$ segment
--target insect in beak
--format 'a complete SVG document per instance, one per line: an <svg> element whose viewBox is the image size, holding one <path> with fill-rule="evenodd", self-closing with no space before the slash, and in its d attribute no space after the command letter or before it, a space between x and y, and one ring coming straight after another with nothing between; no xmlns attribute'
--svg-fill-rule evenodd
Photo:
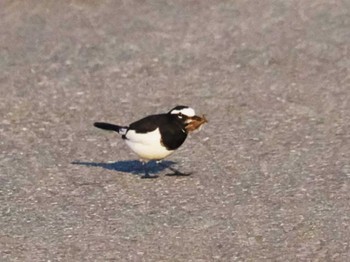
<svg viewBox="0 0 350 262"><path fill-rule="evenodd" d="M205 116L206 115L202 115L202 117L196 115L192 117L188 117L187 121L186 119L186 124L187 124L185 128L187 132L191 132L196 130L198 129L199 131L201 127L204 123L208 123L208 121Z"/></svg>

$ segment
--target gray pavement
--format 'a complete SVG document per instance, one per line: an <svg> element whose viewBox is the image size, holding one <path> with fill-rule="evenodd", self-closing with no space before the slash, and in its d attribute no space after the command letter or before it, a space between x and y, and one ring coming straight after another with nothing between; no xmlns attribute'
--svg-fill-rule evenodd
<svg viewBox="0 0 350 262"><path fill-rule="evenodd" d="M1 0L0 8L0 261L349 261L350 257L350 47L350 2L341 0L297 1L290 0L244 1L113 1L107 0L37 1ZM98 130L91 125L95 121L108 121L120 124L127 124L148 114L165 112L178 104L191 105L200 114L205 113L209 122L200 132L194 133L166 163L182 170L195 172L189 177L168 177L165 170L154 165L151 170L160 177L152 180L140 179L141 167L136 157L116 135Z"/></svg>

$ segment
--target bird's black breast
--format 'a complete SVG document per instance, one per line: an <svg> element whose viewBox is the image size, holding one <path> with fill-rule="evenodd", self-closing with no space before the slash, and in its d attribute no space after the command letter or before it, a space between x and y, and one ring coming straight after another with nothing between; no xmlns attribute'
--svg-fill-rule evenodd
<svg viewBox="0 0 350 262"><path fill-rule="evenodd" d="M168 124L165 124L160 127L160 131L162 138L162 142L165 147L169 150L174 150L180 147L184 142L187 137L187 133L184 126L183 126L181 122L176 119L175 120L169 121Z"/></svg>
<svg viewBox="0 0 350 262"><path fill-rule="evenodd" d="M184 125L181 120L174 115L168 114L161 114L155 115L148 116L129 125L129 129L133 130L137 133L146 133L151 132L159 128L161 136L161 143L169 150L174 150L181 146L184 142L187 137L187 133Z"/></svg>

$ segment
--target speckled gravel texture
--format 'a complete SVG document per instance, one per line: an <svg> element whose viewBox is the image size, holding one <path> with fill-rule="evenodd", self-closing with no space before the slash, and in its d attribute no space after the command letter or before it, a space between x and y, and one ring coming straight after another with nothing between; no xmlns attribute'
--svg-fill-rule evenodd
<svg viewBox="0 0 350 262"><path fill-rule="evenodd" d="M37 1L1 0L0 8L0 261L236 261L350 261L350 2L341 0L191 1L117 1L107 0ZM92 127L93 121L107 121L124 125L150 114L166 112L178 104L191 105L199 115L205 113L209 121L200 132L192 134L185 144L165 162L185 172L194 171L190 177L168 177L167 171L153 164L150 169L158 175L157 179L140 179L142 168L136 157L116 134L102 131Z"/></svg>

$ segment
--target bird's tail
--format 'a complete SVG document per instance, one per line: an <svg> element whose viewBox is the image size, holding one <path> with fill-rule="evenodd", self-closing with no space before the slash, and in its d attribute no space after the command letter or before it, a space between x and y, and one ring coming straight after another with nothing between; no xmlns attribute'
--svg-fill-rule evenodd
<svg viewBox="0 0 350 262"><path fill-rule="evenodd" d="M94 125L95 127L106 130L113 131L114 131L120 134L124 135L127 131L128 127L124 127L108 123L100 122L95 122Z"/></svg>

